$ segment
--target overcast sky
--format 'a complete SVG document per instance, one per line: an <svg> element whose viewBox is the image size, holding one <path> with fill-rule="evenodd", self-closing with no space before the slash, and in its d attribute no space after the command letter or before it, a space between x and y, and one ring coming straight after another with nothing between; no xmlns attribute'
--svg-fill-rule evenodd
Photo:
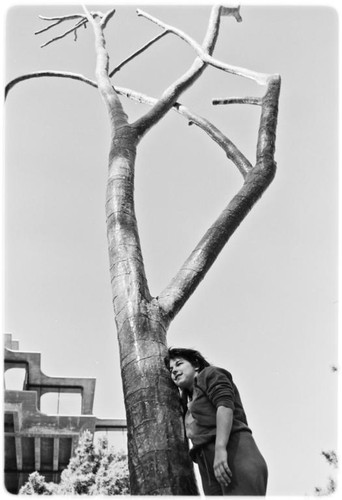
<svg viewBox="0 0 342 500"><path fill-rule="evenodd" d="M169 345L197 348L213 364L229 369L238 385L253 434L269 465L269 495L311 495L316 486L325 486L331 471L320 452L337 448L337 376L331 368L338 365L337 346L338 96L338 12L329 6L241 5L242 23L223 17L215 57L228 63L282 76L276 151L278 169L275 180L220 254L212 269L169 328ZM42 371L51 376L88 376L97 378L94 412L99 417L125 418L118 353L111 298L104 209L109 130L106 111L96 89L75 81L49 78L26 81L13 89L7 98L5 120L5 270L4 331L14 335L23 350L42 352ZM188 126L184 118L172 112L140 142L136 170L136 209L145 264L151 293L158 296L216 217L241 185L242 177L217 146L199 128ZM72 35L41 50L40 45L49 39L50 32L35 37L33 33L46 25L37 17L81 12L81 6L10 6L7 12L5 81L26 73L48 69L77 72L94 79L95 55L91 28L79 30L76 44ZM180 101L215 123L254 163L259 111L258 106L211 106L211 98L263 94L264 89L251 81L209 68ZM192 63L195 54L186 44L170 34L120 71L113 82L156 97ZM119 6L106 32L112 67L161 31L159 27L136 15L134 6ZM169 6L158 4L140 8L185 31L201 43L211 7L203 5ZM146 111L147 107L123 100L131 121Z"/></svg>

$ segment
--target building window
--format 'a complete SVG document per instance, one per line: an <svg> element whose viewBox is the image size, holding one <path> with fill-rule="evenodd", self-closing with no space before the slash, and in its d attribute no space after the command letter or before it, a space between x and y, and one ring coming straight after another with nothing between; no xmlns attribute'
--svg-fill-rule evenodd
<svg viewBox="0 0 342 500"><path fill-rule="evenodd" d="M26 367L14 367L16 368L11 368L5 371L5 389L8 390L24 390L25 388L26 374Z"/></svg>
<svg viewBox="0 0 342 500"><path fill-rule="evenodd" d="M81 394L73 393L66 393L61 391L59 392L50 392L46 393L41 396L40 405L40 411L46 414L53 415L57 414L64 415L81 415L82 401Z"/></svg>

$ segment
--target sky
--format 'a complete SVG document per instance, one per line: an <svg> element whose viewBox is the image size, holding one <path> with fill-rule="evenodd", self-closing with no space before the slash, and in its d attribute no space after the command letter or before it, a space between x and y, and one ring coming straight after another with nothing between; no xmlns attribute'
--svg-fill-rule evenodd
<svg viewBox="0 0 342 500"><path fill-rule="evenodd" d="M277 174L272 184L230 240L199 287L169 328L168 345L196 348L213 364L230 370L240 391L250 426L269 467L268 495L312 495L316 486L324 487L333 471L321 455L322 450L337 450L337 375L332 368L338 365L338 55L338 11L328 4L249 4L241 3L242 24L229 17L223 18L214 56L222 61L266 73L279 73L282 77L276 147ZM51 376L96 377L94 413L98 417L125 418L115 324L111 300L104 207L110 123L97 90L74 80L35 79L21 83L10 92L5 106L4 161L3 330L19 340L21 350L42 352L42 371ZM172 111L140 142L136 167L136 211L150 292L155 296L166 286L205 232L239 188L243 180L235 167L205 134ZM37 15L64 15L81 11L81 6L21 4L8 6L6 16L4 82L26 73L48 69L77 72L94 79L95 53L91 28L79 30L76 43L72 35L42 49L40 45L49 39L49 32L37 36L33 33L45 26ZM211 106L212 98L264 94L263 86L208 67L198 82L178 100L195 112L210 119L254 162L260 110L255 106ZM147 5L120 4L107 29L107 42L112 68L161 31L158 27L135 14L135 5L179 28L201 43L211 7L198 3L180 6L158 2ZM112 82L156 97L192 64L194 52L183 42L170 34L122 69ZM131 122L149 107L122 100Z"/></svg>

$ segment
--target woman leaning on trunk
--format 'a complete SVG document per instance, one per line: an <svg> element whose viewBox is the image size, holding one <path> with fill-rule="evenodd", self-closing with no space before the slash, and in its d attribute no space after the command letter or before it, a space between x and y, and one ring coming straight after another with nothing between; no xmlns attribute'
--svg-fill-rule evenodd
<svg viewBox="0 0 342 500"><path fill-rule="evenodd" d="M210 365L199 352L191 349L177 348L172 348L165 359L165 363L171 374L172 379L179 389L184 409L186 435L191 441L193 446L190 451L191 458L198 464L205 495L249 495L254 496L266 494L268 472L266 463L255 442L244 411L239 393L230 373L224 369Z"/></svg>

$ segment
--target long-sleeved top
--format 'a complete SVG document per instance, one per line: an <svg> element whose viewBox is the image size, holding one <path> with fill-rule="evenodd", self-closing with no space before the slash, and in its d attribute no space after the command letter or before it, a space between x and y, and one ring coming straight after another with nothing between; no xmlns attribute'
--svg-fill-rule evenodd
<svg viewBox="0 0 342 500"><path fill-rule="evenodd" d="M185 424L187 437L191 439L193 446L191 453L192 457L198 447L214 440L216 436L216 415L218 406L224 406L233 410L233 420L231 434L240 431L247 431L251 433L247 420L238 389L233 381L232 375L224 369L213 366L208 366L201 371L196 378L195 383L192 400L188 403L188 410L185 417Z"/></svg>

